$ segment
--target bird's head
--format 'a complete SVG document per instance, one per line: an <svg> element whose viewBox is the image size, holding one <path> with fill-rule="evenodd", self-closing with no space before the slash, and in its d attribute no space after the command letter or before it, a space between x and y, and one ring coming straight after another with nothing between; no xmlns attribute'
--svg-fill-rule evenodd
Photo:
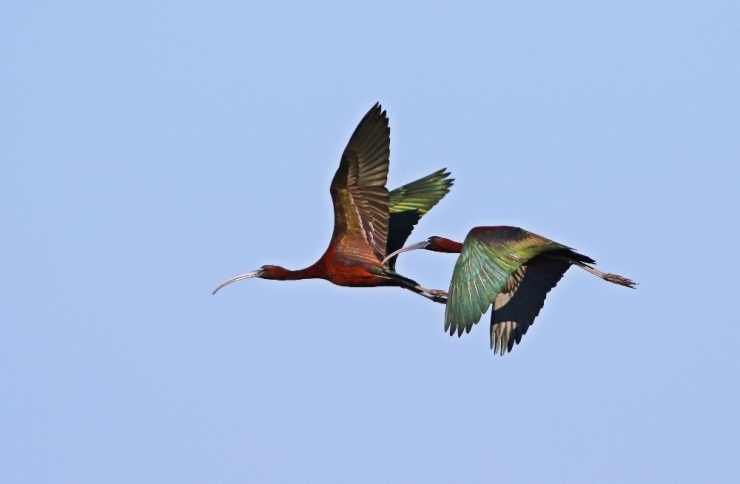
<svg viewBox="0 0 740 484"><path fill-rule="evenodd" d="M425 240L424 241L409 245L398 250L390 254L384 259L383 263L396 256L401 253L413 250L422 249L438 252L455 253L460 253L463 244L438 236L432 236Z"/></svg>
<svg viewBox="0 0 740 484"><path fill-rule="evenodd" d="M462 248L462 244L446 238L437 236L433 236L427 239L425 249L437 252L452 253L460 253Z"/></svg>
<svg viewBox="0 0 740 484"><path fill-rule="evenodd" d="M215 289L212 294L214 294L226 285L242 280L256 277L264 279L284 279L286 274L292 272L282 267L274 265L264 265L258 269L239 275L224 282Z"/></svg>
<svg viewBox="0 0 740 484"><path fill-rule="evenodd" d="M430 239L423 240L424 241L409 245L395 251L390 254L383 260L383 264L387 264L387 261L401 253L413 250L420 249L428 249Z"/></svg>

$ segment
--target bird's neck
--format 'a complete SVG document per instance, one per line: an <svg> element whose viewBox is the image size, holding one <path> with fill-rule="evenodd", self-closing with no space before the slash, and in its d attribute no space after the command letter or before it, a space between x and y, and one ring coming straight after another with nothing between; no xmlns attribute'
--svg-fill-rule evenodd
<svg viewBox="0 0 740 484"><path fill-rule="evenodd" d="M323 278L323 267L317 262L316 264L300 270L291 270L276 266L269 272L269 279L280 280L297 280L317 278Z"/></svg>

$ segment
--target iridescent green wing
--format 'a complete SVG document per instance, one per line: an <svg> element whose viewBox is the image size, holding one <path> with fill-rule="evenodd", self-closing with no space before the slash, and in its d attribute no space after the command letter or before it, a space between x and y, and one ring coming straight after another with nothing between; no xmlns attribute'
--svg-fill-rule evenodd
<svg viewBox="0 0 740 484"><path fill-rule="evenodd" d="M378 103L362 118L343 153L339 167L332 181L330 189L335 213L335 224L332 239L336 251L354 260L375 263L385 257L389 212L389 193L385 186L387 179L389 159L390 131L386 114Z"/></svg>
<svg viewBox="0 0 740 484"><path fill-rule="evenodd" d="M516 227L478 227L471 230L464 241L463 248L454 268L445 315L445 330L460 335L463 331L468 332L494 302L515 273L531 259L545 252L568 248L562 245L545 238ZM514 284L517 280L515 275L510 284Z"/></svg>
<svg viewBox="0 0 740 484"><path fill-rule="evenodd" d="M454 180L447 178L451 174L442 169L423 178L402 186L390 192L390 214L386 253L388 254L402 248L418 221L447 194ZM396 257L392 257L388 263L390 268L395 269Z"/></svg>

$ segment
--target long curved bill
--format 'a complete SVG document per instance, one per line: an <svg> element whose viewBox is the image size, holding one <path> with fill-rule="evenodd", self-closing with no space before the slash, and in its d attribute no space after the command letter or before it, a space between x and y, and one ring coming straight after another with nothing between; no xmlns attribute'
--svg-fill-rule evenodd
<svg viewBox="0 0 740 484"><path fill-rule="evenodd" d="M390 254L382 261L384 265L388 260L397 255L401 253L413 250L421 249L425 249L429 242L425 240L421 242L409 245L398 250Z"/></svg>
<svg viewBox="0 0 740 484"><path fill-rule="evenodd" d="M215 293L225 286L234 282L254 277L259 277L263 272L262 268L257 270L251 271L247 273L237 276L226 281L217 287L212 293L213 296Z"/></svg>

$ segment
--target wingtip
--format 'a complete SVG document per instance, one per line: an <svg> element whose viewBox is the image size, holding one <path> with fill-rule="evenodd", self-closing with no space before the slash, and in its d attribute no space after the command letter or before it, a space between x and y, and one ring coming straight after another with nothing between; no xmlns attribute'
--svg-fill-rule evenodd
<svg viewBox="0 0 740 484"><path fill-rule="evenodd" d="M386 110L384 110L380 102L378 102L380 101L376 102L371 110L371 111L375 111L379 116L383 117L387 117Z"/></svg>
<svg viewBox="0 0 740 484"><path fill-rule="evenodd" d="M451 171L448 170L447 167L445 167L433 173L433 175L439 176L440 181L441 181L451 186L455 180L454 178L446 178L451 175Z"/></svg>

